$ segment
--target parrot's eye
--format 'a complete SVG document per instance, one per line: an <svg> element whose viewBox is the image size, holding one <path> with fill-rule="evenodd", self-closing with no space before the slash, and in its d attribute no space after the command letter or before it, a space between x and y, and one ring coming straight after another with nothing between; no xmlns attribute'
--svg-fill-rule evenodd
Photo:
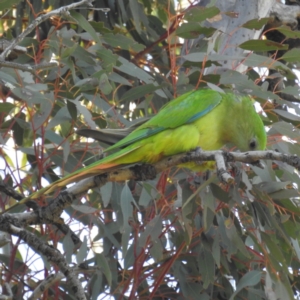
<svg viewBox="0 0 300 300"><path fill-rule="evenodd" d="M257 147L257 143L256 138L255 140L254 138L250 140L249 145L249 149L251 150L255 150Z"/></svg>

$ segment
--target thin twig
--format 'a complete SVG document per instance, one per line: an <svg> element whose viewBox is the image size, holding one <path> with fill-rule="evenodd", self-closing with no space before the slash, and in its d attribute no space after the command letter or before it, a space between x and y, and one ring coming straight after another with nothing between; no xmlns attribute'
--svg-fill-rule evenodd
<svg viewBox="0 0 300 300"><path fill-rule="evenodd" d="M92 2L95 0L84 0L77 2L54 10L46 14L42 15L38 17L12 42L10 46L9 46L4 50L0 56L0 60L4 61L6 57L10 52L13 49L31 32L40 24L51 17L57 15L63 15L68 16L70 10L74 9L79 6L85 4L91 7L93 7Z"/></svg>

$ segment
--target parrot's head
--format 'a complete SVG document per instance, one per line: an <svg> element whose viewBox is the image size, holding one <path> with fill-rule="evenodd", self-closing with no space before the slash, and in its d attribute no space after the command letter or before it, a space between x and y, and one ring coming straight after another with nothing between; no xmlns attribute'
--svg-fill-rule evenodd
<svg viewBox="0 0 300 300"><path fill-rule="evenodd" d="M265 150L266 146L266 142L267 138L266 137L266 133L264 127L260 128L254 128L254 131L244 132L244 136L237 142L236 143L237 146L242 152L260 150Z"/></svg>
<svg viewBox="0 0 300 300"><path fill-rule="evenodd" d="M260 117L257 113L253 105L253 103L249 96L244 97L239 97L240 104L237 104L238 107L235 111L235 117L233 115L228 129L232 131L231 141L241 152L260 150L265 150L267 141L267 137L264 125Z"/></svg>

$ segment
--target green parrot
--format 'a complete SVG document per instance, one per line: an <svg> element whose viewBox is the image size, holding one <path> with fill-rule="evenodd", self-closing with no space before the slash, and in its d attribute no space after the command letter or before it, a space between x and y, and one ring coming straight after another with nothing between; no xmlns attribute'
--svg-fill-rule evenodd
<svg viewBox="0 0 300 300"><path fill-rule="evenodd" d="M231 93L222 93L212 90L204 89L189 92L173 100L164 106L155 116L131 131L127 136L121 132L122 139L105 150L105 152L118 149L118 151L84 168L78 170L45 187L25 198L8 210L27 201L50 193L73 182L77 182L83 179L136 163L155 163L163 158L192 150L198 147L204 150L218 150L228 143L232 144L242 151L264 150L266 146L266 134L262 120L256 112L250 97L238 95ZM212 161L203 164L191 163L180 165L195 171L202 171L215 165Z"/></svg>

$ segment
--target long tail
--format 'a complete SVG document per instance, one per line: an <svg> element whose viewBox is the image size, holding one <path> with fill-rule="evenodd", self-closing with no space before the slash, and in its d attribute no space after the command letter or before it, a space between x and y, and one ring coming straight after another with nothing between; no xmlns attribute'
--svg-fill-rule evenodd
<svg viewBox="0 0 300 300"><path fill-rule="evenodd" d="M80 181L80 180L105 173L113 170L125 165L133 163L138 161L126 161L126 155L140 148L140 145L135 147L128 147L106 157L84 168L82 168L62 178L32 194L0 213L0 215L7 212L12 209L20 205L25 203L30 200L36 199L43 195L47 195L54 191L71 183Z"/></svg>

